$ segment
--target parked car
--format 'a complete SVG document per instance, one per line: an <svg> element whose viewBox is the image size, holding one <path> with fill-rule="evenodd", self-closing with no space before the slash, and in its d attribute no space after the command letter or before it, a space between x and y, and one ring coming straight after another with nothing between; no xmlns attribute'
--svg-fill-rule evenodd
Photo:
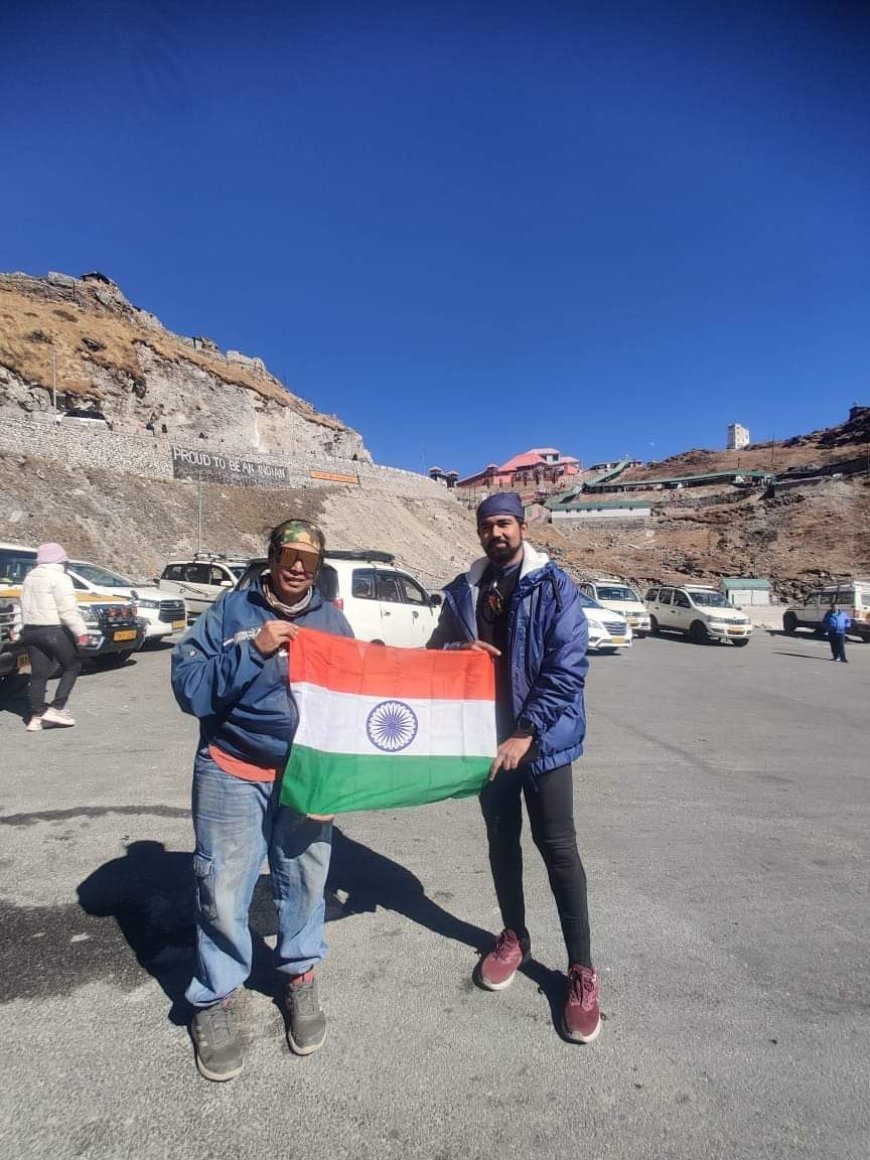
<svg viewBox="0 0 870 1160"><path fill-rule="evenodd" d="M650 630L650 615L639 595L632 587L623 581L612 577L598 577L583 582L578 585L581 591L604 607L616 612L625 618L631 627L633 638L645 636Z"/></svg>
<svg viewBox="0 0 870 1160"><path fill-rule="evenodd" d="M146 623L145 641L161 639L187 627L187 607L183 598L169 596L156 587L138 584L110 570L88 562L79 560L70 560L67 569L76 590L85 591L101 595L119 596L127 599L134 605L137 615Z"/></svg>
<svg viewBox="0 0 870 1160"><path fill-rule="evenodd" d="M76 599L87 628L88 642L79 646L81 652L96 663L119 665L144 644L146 627L129 600L119 596L106 596L86 591L76 590ZM21 627L20 609L18 603L24 578L36 563L36 550L28 546L0 542L0 598L9 598L13 605L14 622L12 631L16 640Z"/></svg>
<svg viewBox="0 0 870 1160"><path fill-rule="evenodd" d="M695 643L702 644L714 641L728 641L739 647L747 646L752 632L751 619L733 606L722 592L712 587L696 585L678 586L662 585L651 588L646 594L645 603L650 613L651 633L655 635L664 630L682 632Z"/></svg>
<svg viewBox="0 0 870 1160"><path fill-rule="evenodd" d="M632 647L632 629L625 617L603 606L580 589L580 601L587 619L589 636L587 648L589 652L595 652L604 654L617 652Z"/></svg>
<svg viewBox="0 0 870 1160"><path fill-rule="evenodd" d="M225 591L234 588L248 563L248 558L197 552L192 558L170 561L164 568L157 582L159 589L185 599L190 617L196 616L207 610L214 601Z"/></svg>
<svg viewBox="0 0 870 1160"><path fill-rule="evenodd" d="M30 671L29 657L26 647L20 639L20 614L17 601L6 595L0 594L0 682L17 674L24 674Z"/></svg>
<svg viewBox="0 0 870 1160"><path fill-rule="evenodd" d="M63 412L58 412L57 417L58 422L79 424L96 428L111 430L111 424L102 412L94 408L71 408Z"/></svg>
<svg viewBox="0 0 870 1160"><path fill-rule="evenodd" d="M343 611L358 639L402 647L424 647L437 623L441 594L430 595L419 581L409 573L395 566L393 556L385 551L361 550L328 550L317 581L320 593ZM251 561L237 584L239 588L245 588L268 568L268 560L262 558Z"/></svg>
<svg viewBox="0 0 870 1160"><path fill-rule="evenodd" d="M858 636L865 641L870 641L870 580L849 580L812 590L802 603L790 605L783 615L783 630L790 634L801 628L808 628L820 635L824 635L823 617L833 602L843 608L852 620L850 634Z"/></svg>

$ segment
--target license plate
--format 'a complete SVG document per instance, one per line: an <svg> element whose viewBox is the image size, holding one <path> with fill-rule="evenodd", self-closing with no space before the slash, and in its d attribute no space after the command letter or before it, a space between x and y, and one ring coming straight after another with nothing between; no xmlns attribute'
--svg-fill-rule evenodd
<svg viewBox="0 0 870 1160"><path fill-rule="evenodd" d="M730 628L726 630L727 635L737 636L741 636L745 635L745 629L740 629Z"/></svg>
<svg viewBox="0 0 870 1160"><path fill-rule="evenodd" d="M614 645L624 644L627 639L623 636L614 636L610 639Z"/></svg>
<svg viewBox="0 0 870 1160"><path fill-rule="evenodd" d="M16 659L17 672L30 672L30 665L29 656L26 654L19 654Z"/></svg>
<svg viewBox="0 0 870 1160"><path fill-rule="evenodd" d="M179 620L171 622L171 627L173 631L182 629L186 627L186 622L183 620Z"/></svg>
<svg viewBox="0 0 870 1160"><path fill-rule="evenodd" d="M128 630L117 630L113 632L113 641L120 641L135 640L137 634L135 630L130 629Z"/></svg>

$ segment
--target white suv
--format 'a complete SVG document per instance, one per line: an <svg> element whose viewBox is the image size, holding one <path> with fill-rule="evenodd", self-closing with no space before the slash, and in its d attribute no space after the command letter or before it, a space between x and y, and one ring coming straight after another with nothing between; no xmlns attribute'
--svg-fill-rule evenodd
<svg viewBox="0 0 870 1160"><path fill-rule="evenodd" d="M196 616L207 610L223 592L234 588L239 578L245 570L248 560L244 558L198 553L191 559L172 561L166 564L157 583L160 590L182 597L186 602L191 616Z"/></svg>
<svg viewBox="0 0 870 1160"><path fill-rule="evenodd" d="M580 589L579 596L588 624L588 647L588 652L613 653L632 647L632 628L622 615L604 607Z"/></svg>
<svg viewBox="0 0 870 1160"><path fill-rule="evenodd" d="M401 647L424 647L436 626L442 599L440 594L429 595L421 583L409 573L394 565L394 557L389 553L372 550L328 550L316 584L324 597L345 613L357 639ZM238 588L246 588L268 567L267 560L262 558L251 561L238 582Z"/></svg>
<svg viewBox="0 0 870 1160"><path fill-rule="evenodd" d="M101 595L119 596L128 599L135 607L136 615L145 622L145 641L160 639L187 627L187 607L183 598L173 597L153 586L139 584L108 569L80 560L70 560L67 570L75 589Z"/></svg>
<svg viewBox="0 0 870 1160"><path fill-rule="evenodd" d="M650 631L650 614L635 590L623 581L615 578L599 577L578 584L580 590L604 607L616 612L626 619L632 630L633 638L644 636Z"/></svg>
<svg viewBox="0 0 870 1160"><path fill-rule="evenodd" d="M650 632L655 635L663 629L683 632L695 643L702 644L714 641L728 641L739 647L748 645L752 630L752 623L749 617L730 604L723 593L711 587L695 585L679 586L663 585L649 589L644 600L652 618Z"/></svg>

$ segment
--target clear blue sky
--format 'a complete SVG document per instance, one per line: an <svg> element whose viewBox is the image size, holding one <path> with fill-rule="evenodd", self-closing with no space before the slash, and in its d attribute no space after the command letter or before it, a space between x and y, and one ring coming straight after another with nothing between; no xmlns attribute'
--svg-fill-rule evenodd
<svg viewBox="0 0 870 1160"><path fill-rule="evenodd" d="M852 401L870 402L870 8L865 4L716 0L535 3L389 0L256 3L185 0L2 0L0 94L0 269L104 271L171 328L260 356L292 389L360 430L378 461L419 470L434 463L465 473L534 445L555 445L590 462L628 452L648 460L697 446L722 447L727 423L738 419L761 441L840 422Z"/></svg>

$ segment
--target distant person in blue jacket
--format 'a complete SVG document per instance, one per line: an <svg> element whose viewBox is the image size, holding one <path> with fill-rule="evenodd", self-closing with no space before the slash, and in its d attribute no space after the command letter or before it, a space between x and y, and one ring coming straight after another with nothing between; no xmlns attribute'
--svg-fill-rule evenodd
<svg viewBox="0 0 870 1160"><path fill-rule="evenodd" d="M845 642L846 634L852 623L851 619L844 610L837 608L836 604L832 604L824 616L823 625L827 633L832 652L832 660L847 663L845 648Z"/></svg>
<svg viewBox="0 0 870 1160"><path fill-rule="evenodd" d="M588 1044L601 1031L598 976L592 965L586 878L578 850L573 813L572 762L581 755L585 729L584 690L588 664L586 655L588 628L575 585L566 574L524 540L527 527L521 498L513 492L487 497L477 508L477 530L486 555L448 585L438 624L427 647L477 649L494 656L498 750L480 800L487 831L490 863L504 928L477 968L477 981L488 990L506 989L530 954L530 937L526 922L520 838L524 797L535 844L545 861L567 949L568 975L562 1028L568 1038Z"/></svg>
<svg viewBox="0 0 870 1160"><path fill-rule="evenodd" d="M287 520L273 529L268 543L268 571L249 588L221 596L172 652L172 685L181 708L200 719L200 735L194 767L193 806L197 942L196 969L186 995L196 1010L191 1027L198 1069L207 1080L232 1080L243 1068L243 1056L231 1004L232 993L249 977L252 963L252 944L247 915L263 861L268 858L273 896L278 916L277 969L286 982L287 1040L292 1051L305 1056L323 1044L327 1024L318 998L314 967L326 956L324 890L331 852L332 819L305 817L280 804L280 780L298 723L296 707L289 690L287 648L302 626L345 636L354 635L344 615L322 597L314 585L326 547L321 529L303 520Z"/></svg>

